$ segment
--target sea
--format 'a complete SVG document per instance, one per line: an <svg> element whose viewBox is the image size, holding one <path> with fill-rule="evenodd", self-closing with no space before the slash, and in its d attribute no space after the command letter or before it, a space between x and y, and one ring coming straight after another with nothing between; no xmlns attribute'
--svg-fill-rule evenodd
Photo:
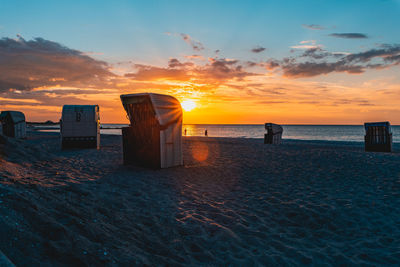
<svg viewBox="0 0 400 267"><path fill-rule="evenodd" d="M282 125L283 129L283 134L282 138L287 139L310 140L335 141L341 141L364 142L365 129L363 125ZM185 128L187 136L204 136L206 129L209 137L222 137L245 138L264 138L264 134L266 131L264 125L252 124L246 125L240 124L184 124L182 128L182 134L185 135ZM126 124L101 124L101 134L121 135L121 128L129 125ZM47 126L36 125L35 128L40 131L59 132L59 125ZM392 126L393 142L400 142L400 126Z"/></svg>

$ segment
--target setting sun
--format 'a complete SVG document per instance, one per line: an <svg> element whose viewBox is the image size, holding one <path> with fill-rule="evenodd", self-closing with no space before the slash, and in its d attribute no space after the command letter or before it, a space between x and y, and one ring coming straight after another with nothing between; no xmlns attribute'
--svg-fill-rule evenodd
<svg viewBox="0 0 400 267"><path fill-rule="evenodd" d="M196 103L192 100L184 100L186 101L182 101L181 104L182 108L186 111L190 111L194 109L196 107Z"/></svg>

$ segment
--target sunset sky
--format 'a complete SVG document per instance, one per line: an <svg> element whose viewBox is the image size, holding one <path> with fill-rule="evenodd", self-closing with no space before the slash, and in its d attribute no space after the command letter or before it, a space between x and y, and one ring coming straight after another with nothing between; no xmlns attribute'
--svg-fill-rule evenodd
<svg viewBox="0 0 400 267"><path fill-rule="evenodd" d="M63 104L100 104L102 123L127 123L126 117L119 98L120 94L147 92L170 94L182 101L193 100L197 107L184 113L184 123L230 123L247 124L273 122L283 124L361 124L366 121L389 121L393 124L400 124L400 0L352 1L232 1L132 1L32 1L0 0L0 110L22 110L29 121L59 120Z"/></svg>

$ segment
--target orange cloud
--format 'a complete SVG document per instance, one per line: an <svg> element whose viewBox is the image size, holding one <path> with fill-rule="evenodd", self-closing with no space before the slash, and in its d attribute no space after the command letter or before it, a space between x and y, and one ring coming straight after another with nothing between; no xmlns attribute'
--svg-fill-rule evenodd
<svg viewBox="0 0 400 267"><path fill-rule="evenodd" d="M194 59L205 60L205 58L203 56L199 55L185 55L184 57L187 59Z"/></svg>

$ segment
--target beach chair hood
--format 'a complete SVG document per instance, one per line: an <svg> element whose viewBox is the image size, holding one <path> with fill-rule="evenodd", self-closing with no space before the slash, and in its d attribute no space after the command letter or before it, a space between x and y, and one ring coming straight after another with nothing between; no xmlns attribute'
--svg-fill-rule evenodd
<svg viewBox="0 0 400 267"><path fill-rule="evenodd" d="M14 124L20 123L21 122L25 122L25 116L22 112L16 111L2 111L0 115L0 121L4 121L8 115L9 117Z"/></svg>
<svg viewBox="0 0 400 267"><path fill-rule="evenodd" d="M144 93L140 94L135 94L121 95L121 100L131 125L122 129L123 141L124 165L136 162L144 166L148 166L156 168L164 168L183 165L182 148L182 109L178 100L172 96L150 93Z"/></svg>
<svg viewBox="0 0 400 267"><path fill-rule="evenodd" d="M179 121L182 120L182 111L180 103L176 98L168 95L157 94L153 93L141 93L139 94L131 94L121 95L121 100L132 126L134 123L133 118L133 114L130 114L130 110L128 109L128 105L131 104L142 103L149 100L156 118L161 128L166 128L170 125Z"/></svg>

